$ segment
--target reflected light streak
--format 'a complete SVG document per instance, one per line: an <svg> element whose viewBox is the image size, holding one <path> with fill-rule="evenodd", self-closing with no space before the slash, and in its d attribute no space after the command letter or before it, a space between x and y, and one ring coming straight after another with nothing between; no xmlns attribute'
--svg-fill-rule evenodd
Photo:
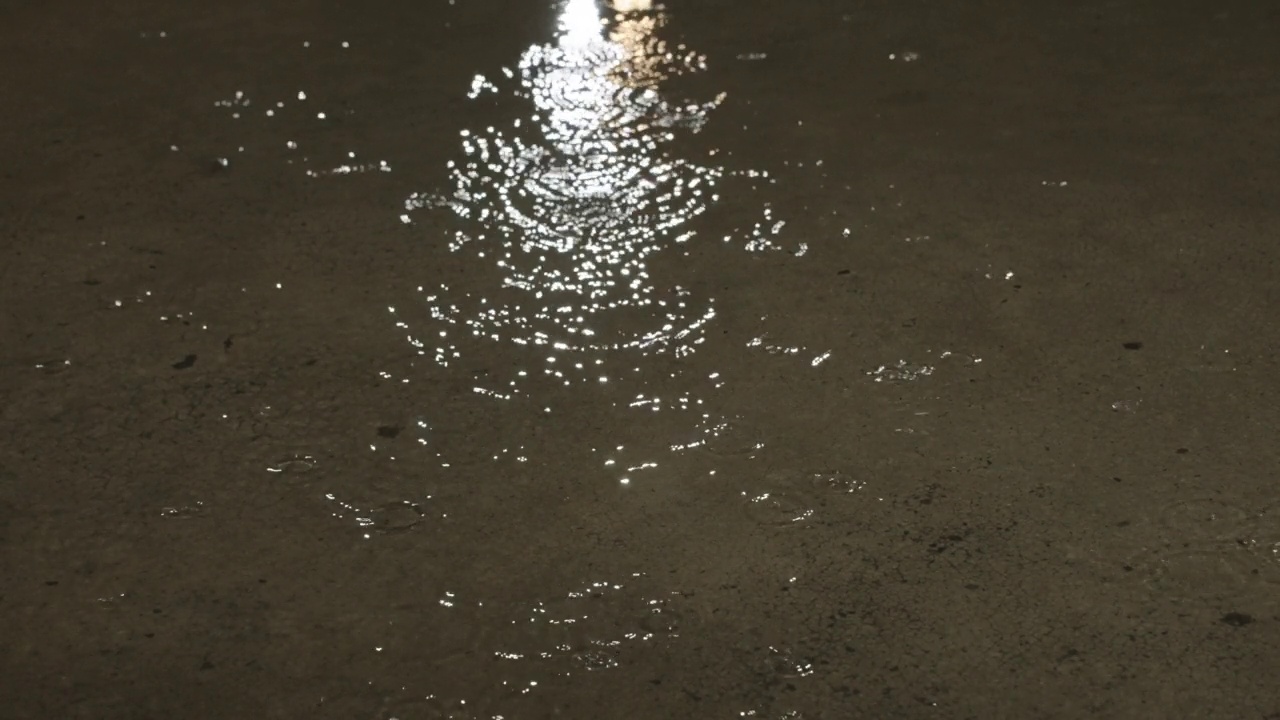
<svg viewBox="0 0 1280 720"><path fill-rule="evenodd" d="M685 287L656 284L648 271L652 254L689 241L694 234L683 226L706 210L725 171L675 158L666 148L680 130L697 132L723 96L703 104L671 104L656 91L661 79L705 67L704 59L679 47L674 53L654 34L666 17L645 0L614 0L614 18L605 24L593 0L567 0L560 15L555 43L531 46L513 71L505 71L507 89L479 75L472 85L473 95L489 91L528 103L532 111L505 127L461 132L462 159L448 163L454 190L446 197L410 196L406 209L448 208L459 222L449 249L469 253L500 273L500 284L483 295L441 289L423 293L433 318L477 338L546 347L556 352L612 352L622 350L683 355L694 352L715 312L711 299L697 299ZM543 373L567 384L572 379L599 383L599 368L571 361ZM459 355L450 342L434 348L412 334L409 341L444 366Z"/></svg>

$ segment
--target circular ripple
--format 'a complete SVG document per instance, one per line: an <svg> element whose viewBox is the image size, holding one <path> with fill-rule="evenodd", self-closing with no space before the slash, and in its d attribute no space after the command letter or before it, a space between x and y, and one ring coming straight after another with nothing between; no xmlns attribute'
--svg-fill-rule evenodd
<svg viewBox="0 0 1280 720"><path fill-rule="evenodd" d="M1265 508L1254 517L1254 526L1245 545L1259 563L1259 574L1263 580L1269 583L1280 584L1280 502Z"/></svg>
<svg viewBox="0 0 1280 720"><path fill-rule="evenodd" d="M1271 542L1280 543L1280 503L1275 503L1263 509L1253 519L1251 534L1257 538Z"/></svg>
<svg viewBox="0 0 1280 720"><path fill-rule="evenodd" d="M686 596L679 593L672 593L670 597L648 601L639 619L639 626L648 633L655 635L675 636L697 623L698 616L694 609L688 605Z"/></svg>
<svg viewBox="0 0 1280 720"><path fill-rule="evenodd" d="M1273 584L1280 584L1280 537L1274 536L1264 540L1256 541L1250 545L1250 549L1260 562L1259 575L1263 581Z"/></svg>
<svg viewBox="0 0 1280 720"><path fill-rule="evenodd" d="M267 468L268 472L276 473L299 474L308 472L315 468L317 464L316 459L310 455L296 454L275 461L269 464Z"/></svg>
<svg viewBox="0 0 1280 720"><path fill-rule="evenodd" d="M415 419L410 428L418 443L436 456L443 467L467 467L495 461L504 454L503 444L518 443L518 430L503 409L477 395L471 383L453 385L443 391L453 399L437 405L430 412Z"/></svg>
<svg viewBox="0 0 1280 720"><path fill-rule="evenodd" d="M764 664L767 672L770 676L780 679L794 679L812 675L814 671L813 663L808 659L801 657L789 648L770 647Z"/></svg>
<svg viewBox="0 0 1280 720"><path fill-rule="evenodd" d="M641 628L650 633L657 635L675 635L688 624L683 613L676 610L654 610L643 614L640 619L639 624Z"/></svg>
<svg viewBox="0 0 1280 720"><path fill-rule="evenodd" d="M374 530L384 534L392 534L406 532L418 525L424 520L425 512L421 505L408 501L396 501L370 511L370 519Z"/></svg>
<svg viewBox="0 0 1280 720"><path fill-rule="evenodd" d="M575 652L572 656L574 663L583 669L589 671L595 671L611 669L619 665L618 657L620 653L615 649L601 647L585 649Z"/></svg>
<svg viewBox="0 0 1280 720"><path fill-rule="evenodd" d="M764 446L762 431L736 418L719 421L704 428L702 442L706 450L715 455L723 456L746 455L757 451Z"/></svg>
<svg viewBox="0 0 1280 720"><path fill-rule="evenodd" d="M1171 552L1143 552L1127 564L1149 590L1174 600L1201 600L1236 595L1243 589L1254 585L1260 577L1253 571L1247 553L1231 548L1186 550Z"/></svg>
<svg viewBox="0 0 1280 720"><path fill-rule="evenodd" d="M1190 539L1202 541L1225 541L1238 539L1245 534L1248 524L1248 515L1243 509L1217 499L1204 498L1180 502L1167 507L1161 512L1160 521L1163 528L1180 539Z"/></svg>
<svg viewBox="0 0 1280 720"><path fill-rule="evenodd" d="M811 717L815 717L798 710L785 710L781 711L771 710L750 710L739 713L739 716L745 718L759 718L759 720L806 720Z"/></svg>
<svg viewBox="0 0 1280 720"><path fill-rule="evenodd" d="M486 716L476 704L460 700L450 700L434 697L417 699L404 699L391 701L384 706L379 716L383 720L478 720Z"/></svg>
<svg viewBox="0 0 1280 720"><path fill-rule="evenodd" d="M510 638L509 649L513 654L529 658L545 658L590 651L622 634L616 629L626 610L620 606L624 601L615 591L606 588L535 604L521 613L514 622L520 633Z"/></svg>
<svg viewBox="0 0 1280 720"><path fill-rule="evenodd" d="M797 490L789 490L784 492L771 491L756 493L743 493L746 503L746 512L751 519L759 524L774 527L795 527L807 524L814 514L813 503L807 496Z"/></svg>
<svg viewBox="0 0 1280 720"><path fill-rule="evenodd" d="M867 483L843 472L834 471L813 473L810 477L810 484L819 492L831 492L843 494L852 494L865 489Z"/></svg>
<svg viewBox="0 0 1280 720"><path fill-rule="evenodd" d="M160 515L165 518L180 519L196 518L205 516L207 512L207 508L202 501L196 501L190 504L166 506L161 509Z"/></svg>

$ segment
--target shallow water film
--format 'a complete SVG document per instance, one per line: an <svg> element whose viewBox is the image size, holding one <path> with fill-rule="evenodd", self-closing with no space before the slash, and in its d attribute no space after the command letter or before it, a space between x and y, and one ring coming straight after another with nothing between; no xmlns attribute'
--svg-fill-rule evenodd
<svg viewBox="0 0 1280 720"><path fill-rule="evenodd" d="M0 210L0 718L295 718L349 720L1064 718L1280 718L1280 292L1280 5L1240 0L925 3L600 0L375 0L360 4L69 0L3 10Z"/></svg>

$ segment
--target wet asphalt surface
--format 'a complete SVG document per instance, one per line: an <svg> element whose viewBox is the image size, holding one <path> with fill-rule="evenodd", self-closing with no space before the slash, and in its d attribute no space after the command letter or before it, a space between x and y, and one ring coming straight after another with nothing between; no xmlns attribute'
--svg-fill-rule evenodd
<svg viewBox="0 0 1280 720"><path fill-rule="evenodd" d="M1280 540L1277 240L1280 236L1280 12L1261 2L808 2L514 2L230 3L199 9L160 1L12 6L1 11L0 243L0 717L9 718L1005 718L1280 718Z"/></svg>

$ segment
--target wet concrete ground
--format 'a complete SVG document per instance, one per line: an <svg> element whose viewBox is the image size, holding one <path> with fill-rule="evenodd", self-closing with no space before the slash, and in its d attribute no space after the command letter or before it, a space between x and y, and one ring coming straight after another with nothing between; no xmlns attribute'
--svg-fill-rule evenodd
<svg viewBox="0 0 1280 720"><path fill-rule="evenodd" d="M1280 237L1280 12L1263 2L696 2L533 3L498 0L185 4L159 1L10 6L1 25L0 228L6 248L0 268L0 716L7 718L1280 718L1280 494L1277 483L1277 241Z"/></svg>

